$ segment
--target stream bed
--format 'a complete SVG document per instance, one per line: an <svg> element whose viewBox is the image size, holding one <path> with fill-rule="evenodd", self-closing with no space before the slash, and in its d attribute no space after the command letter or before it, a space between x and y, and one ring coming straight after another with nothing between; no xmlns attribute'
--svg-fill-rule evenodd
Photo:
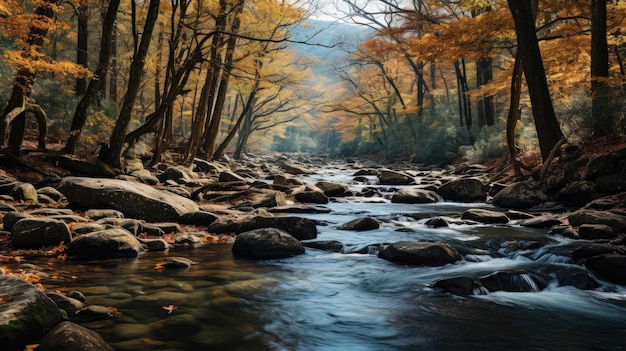
<svg viewBox="0 0 626 351"><path fill-rule="evenodd" d="M337 240L345 245L343 254L307 248L303 255L283 259L254 261L234 258L229 244L174 249L165 253L149 252L136 259L97 261L65 261L42 269L51 275L42 281L48 290L81 290L90 303L115 307L120 314L111 320L84 324L96 330L117 350L301 350L305 351L434 350L626 350L626 288L602 282L598 289L582 290L552 283L545 290L533 292L497 292L471 296L456 296L431 287L438 280L460 276L478 277L502 270L548 271L553 268L581 267L557 256L552 249L566 245L571 240L558 236L547 236L547 229L532 229L514 225L453 224L444 228L430 228L424 224L425 218L436 216L453 219L469 208L492 208L487 204L442 203L423 205L393 204L388 199L389 189L381 187L383 197L340 199L325 205L329 213L297 214L315 220L318 225L318 240ZM440 267L413 267L398 265L379 258L370 246L403 240L449 242L487 251L497 242L500 248L497 255L466 255L460 262ZM339 230L338 226L364 215L374 217L382 223L380 229L361 232ZM155 270L155 265L168 255L188 258L198 263L185 270ZM349 183L349 174L331 171L308 178L307 183L321 179ZM537 242L531 249L523 245L501 246L502 242L520 243ZM46 262L42 259L30 263L46 267Z"/></svg>

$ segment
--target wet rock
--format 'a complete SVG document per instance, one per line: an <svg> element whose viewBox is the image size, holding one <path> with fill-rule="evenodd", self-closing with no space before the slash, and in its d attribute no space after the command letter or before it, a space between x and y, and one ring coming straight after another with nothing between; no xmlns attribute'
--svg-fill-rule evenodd
<svg viewBox="0 0 626 351"><path fill-rule="evenodd" d="M17 208L9 204L4 203L0 202L0 212L11 212L18 211Z"/></svg>
<svg viewBox="0 0 626 351"><path fill-rule="evenodd" d="M123 229L114 228L81 235L67 245L66 252L69 257L76 257L90 259L101 259L127 257L136 257L139 253L143 252L142 246L135 236Z"/></svg>
<svg viewBox="0 0 626 351"><path fill-rule="evenodd" d="M28 217L20 220L11 226L11 245L15 248L39 248L47 246L54 246L63 243L69 243L72 238L69 228L65 222L58 220L47 218L42 218Z"/></svg>
<svg viewBox="0 0 626 351"><path fill-rule="evenodd" d="M299 240L304 240L315 239L317 236L317 228L315 222L307 218L290 216L282 217L274 217L256 216L252 218L245 218L237 221L229 220L219 220L208 226L207 231L214 233L241 233L262 228L276 228L284 231L290 234Z"/></svg>
<svg viewBox="0 0 626 351"><path fill-rule="evenodd" d="M230 182L240 182L247 183L247 182L244 177L230 171L221 171L219 175L218 181L221 182L225 183Z"/></svg>
<svg viewBox="0 0 626 351"><path fill-rule="evenodd" d="M19 201L30 201L37 202L38 198L37 197L37 192L35 188L32 184L28 183L17 183L10 192L9 195L13 197L14 200Z"/></svg>
<svg viewBox="0 0 626 351"><path fill-rule="evenodd" d="M584 224L579 227L578 233L582 239L592 240L601 239L612 239L617 237L616 233L613 230L610 226L603 224Z"/></svg>
<svg viewBox="0 0 626 351"><path fill-rule="evenodd" d="M494 206L517 209L522 209L529 208L542 203L548 199L547 195L532 183L528 181L524 181L511 184L500 191L493 197L492 202Z"/></svg>
<svg viewBox="0 0 626 351"><path fill-rule="evenodd" d="M352 191L346 185L338 183L325 181L318 181L315 185L323 191L326 196L331 197L343 197L350 196L354 195Z"/></svg>
<svg viewBox="0 0 626 351"><path fill-rule="evenodd" d="M378 174L378 178L379 184L384 185L407 185L414 184L415 180L414 178L406 174L400 172L389 170L381 170Z"/></svg>
<svg viewBox="0 0 626 351"><path fill-rule="evenodd" d="M90 209L97 208L111 208L122 212L127 217L145 220L149 222L170 221L176 222L180 217L186 213L199 211L198 205L190 199L167 192L159 190L145 184L135 183L114 179L103 179L72 177L65 177L60 183L57 189L64 194L72 205Z"/></svg>
<svg viewBox="0 0 626 351"><path fill-rule="evenodd" d="M564 225L558 225L550 228L549 235L560 235L567 238L574 239L580 239L576 230L570 226Z"/></svg>
<svg viewBox="0 0 626 351"><path fill-rule="evenodd" d="M328 240L324 241L304 242L303 241L303 246L306 247L325 251L332 252L342 252L344 245L340 242L333 240Z"/></svg>
<svg viewBox="0 0 626 351"><path fill-rule="evenodd" d="M585 262L585 266L593 272L600 278L616 284L626 285L626 256L620 255L605 254L603 255L595 256L590 258Z"/></svg>
<svg viewBox="0 0 626 351"><path fill-rule="evenodd" d="M377 229L380 227L380 223L375 219L371 217L364 217L362 218L358 218L344 224L338 228L342 230L359 231L365 231Z"/></svg>
<svg viewBox="0 0 626 351"><path fill-rule="evenodd" d="M598 188L594 182L588 181L578 181L576 182L568 183L565 187L558 192L554 200L564 203L565 205L578 207L583 205L593 200L594 195L598 192Z"/></svg>
<svg viewBox="0 0 626 351"><path fill-rule="evenodd" d="M182 167L178 166L169 167L162 172L156 175L157 179L162 183L167 182L165 181L171 180L177 183L181 183L182 184L193 180L193 178L188 170Z"/></svg>
<svg viewBox="0 0 626 351"><path fill-rule="evenodd" d="M162 229L156 226L150 224L144 223L142 227L143 228L141 232L142 233L144 233L149 236L162 236L166 234Z"/></svg>
<svg viewBox="0 0 626 351"><path fill-rule="evenodd" d="M447 200L463 202L470 202L485 201L487 193L485 185L477 178L461 178L452 180L444 184L437 189L437 193Z"/></svg>
<svg viewBox="0 0 626 351"><path fill-rule="evenodd" d="M610 254L621 255L625 254L625 250L617 246L609 244L593 243L583 243L574 249L571 254L572 258L579 259L588 258L605 254Z"/></svg>
<svg viewBox="0 0 626 351"><path fill-rule="evenodd" d="M72 155L62 155L57 157L57 162L59 166L64 168L70 171L74 174L93 177L96 176L100 176L111 177L115 176L115 172L108 166L100 162L93 162L82 159Z"/></svg>
<svg viewBox="0 0 626 351"><path fill-rule="evenodd" d="M434 191L426 190L418 188L407 188L405 189L401 189L395 192L392 197L391 202L394 203L419 204L435 203L443 201L443 198Z"/></svg>
<svg viewBox="0 0 626 351"><path fill-rule="evenodd" d="M495 272L479 279L481 285L491 292L501 291L512 292L535 292L540 291L546 288L548 284L548 279L538 274L524 271L522 270L517 270L513 271L503 271Z"/></svg>
<svg viewBox="0 0 626 351"><path fill-rule="evenodd" d="M195 166L195 171L199 171L204 173L207 174L217 174L223 170L223 167L221 166L216 162L211 162L204 160L196 158L193 161L193 162Z"/></svg>
<svg viewBox="0 0 626 351"><path fill-rule="evenodd" d="M26 344L32 344L49 330L63 320L62 312L52 300L41 291L31 284L13 275L0 275L0 284L3 300L9 300L5 303L0 304L0 344L3 350L12 351L23 350Z"/></svg>
<svg viewBox="0 0 626 351"><path fill-rule="evenodd" d="M144 223L140 220L129 218L102 218L94 223L105 225L114 226L120 227L126 230L132 234L136 236L140 234L144 231L143 228Z"/></svg>
<svg viewBox="0 0 626 351"><path fill-rule="evenodd" d="M585 175L585 179L591 180L595 180L597 177L612 174L619 172L619 160L618 160L610 154L604 154L592 158L587 165L587 170Z"/></svg>
<svg viewBox="0 0 626 351"><path fill-rule="evenodd" d="M443 243L400 241L389 245L381 249L378 255L379 257L398 264L406 265L429 266L440 266L459 261L461 257L455 250L448 245Z"/></svg>
<svg viewBox="0 0 626 351"><path fill-rule="evenodd" d="M305 205L295 204L297 205L293 205L274 207L267 210L271 213L325 213L329 213L332 211L328 208L323 206Z"/></svg>
<svg viewBox="0 0 626 351"><path fill-rule="evenodd" d="M48 218L62 221L66 223L67 224L72 224L85 223L89 222L89 220L83 217L76 215L55 215L51 216L48 216Z"/></svg>
<svg viewBox="0 0 626 351"><path fill-rule="evenodd" d="M176 233L180 233L182 230L181 226L177 223L169 222L160 222L156 223L150 223L144 224L144 230L146 230L146 227L155 228L160 230L161 231L166 234Z"/></svg>
<svg viewBox="0 0 626 351"><path fill-rule="evenodd" d="M596 279L587 271L582 269L564 269L557 270L556 275L559 285L560 286L572 286L578 289L585 290L592 290L598 288L600 285Z"/></svg>
<svg viewBox="0 0 626 351"><path fill-rule="evenodd" d="M536 217L533 215L528 213L510 209L505 212L505 213L509 219L514 220L521 220L530 219Z"/></svg>
<svg viewBox="0 0 626 351"><path fill-rule="evenodd" d="M470 220L481 223L490 224L501 224L508 223L510 220L505 214L500 212L483 209L469 209L462 214L461 219L466 220Z"/></svg>
<svg viewBox="0 0 626 351"><path fill-rule="evenodd" d="M46 195L47 196L56 202L57 202L61 201L65 199L65 196L57 190L55 188L48 186L49 187L45 187L38 189L37 188L37 193L42 195Z"/></svg>
<svg viewBox="0 0 626 351"><path fill-rule="evenodd" d="M67 215L72 215L74 214L72 210L70 209L45 208L44 208L40 208L29 212L31 215L42 216L48 216Z"/></svg>
<svg viewBox="0 0 626 351"><path fill-rule="evenodd" d="M49 298L55 302L55 303L60 309L65 311L70 317L76 313L79 310L85 307L85 303L76 299L67 296L59 292L47 292L46 294Z"/></svg>
<svg viewBox="0 0 626 351"><path fill-rule="evenodd" d="M182 215L178 221L180 224L184 224L200 226L207 226L214 222L218 219L218 216L212 213L204 211L198 211L196 212L190 212Z"/></svg>
<svg viewBox="0 0 626 351"><path fill-rule="evenodd" d="M598 191L609 194L614 194L626 191L626 172L622 172L598 177L595 181Z"/></svg>
<svg viewBox="0 0 626 351"><path fill-rule="evenodd" d="M112 209L90 209L85 212L85 216L90 219L93 220L97 220L105 218L124 218L124 214L120 211Z"/></svg>
<svg viewBox="0 0 626 351"><path fill-rule="evenodd" d="M85 351L112 351L114 350L97 332L74 323L65 321L59 324L51 330L39 342L38 351L72 351L76 350Z"/></svg>
<svg viewBox="0 0 626 351"><path fill-rule="evenodd" d="M90 305L76 311L75 316L76 320L82 323L100 320L113 319L116 315L116 309L110 307L99 305Z"/></svg>
<svg viewBox="0 0 626 351"><path fill-rule="evenodd" d="M457 277L439 280L432 286L435 288L440 289L453 294L463 296L474 295L478 295L482 286L478 280L468 277L460 276L462 277Z"/></svg>
<svg viewBox="0 0 626 351"><path fill-rule="evenodd" d="M315 186L303 186L305 187L295 189L291 194L295 199L297 201L303 203L326 204L330 201L323 191Z"/></svg>
<svg viewBox="0 0 626 351"><path fill-rule="evenodd" d="M269 208L287 205L286 197L284 193L279 191L271 191L267 192L258 193L254 194L255 199L251 200L250 205L253 208Z"/></svg>
<svg viewBox="0 0 626 351"><path fill-rule="evenodd" d="M286 172L286 173L294 175L302 175L311 174L312 172L304 167L297 165L283 162L278 165Z"/></svg>
<svg viewBox="0 0 626 351"><path fill-rule="evenodd" d="M361 169L351 174L354 176L376 176L378 175L378 171L374 169Z"/></svg>
<svg viewBox="0 0 626 351"><path fill-rule="evenodd" d="M435 228L448 227L449 225L448 221L445 219L441 217L432 217L434 218L429 218L425 223L425 225L431 228Z"/></svg>
<svg viewBox="0 0 626 351"><path fill-rule="evenodd" d="M190 314L180 314L178 315L174 315L153 324L152 327L153 332L163 339L168 340L177 340L194 335L199 332L202 328L201 322L197 320L197 318Z"/></svg>
<svg viewBox="0 0 626 351"><path fill-rule="evenodd" d="M80 235L106 229L109 228L105 225L96 223L86 223L77 225L71 227L71 231L73 235Z"/></svg>
<svg viewBox="0 0 626 351"><path fill-rule="evenodd" d="M549 214L545 214L528 219L522 220L519 223L521 226L533 228L549 228L563 224L562 220L554 215Z"/></svg>
<svg viewBox="0 0 626 351"><path fill-rule="evenodd" d="M148 251L164 251L168 250L173 247L164 240L162 239L146 239L138 238L139 241L146 247Z"/></svg>
<svg viewBox="0 0 626 351"><path fill-rule="evenodd" d="M291 176L285 175L275 175L273 179L273 184L278 186L282 186L288 188L305 185L305 183L301 180L297 178Z"/></svg>
<svg viewBox="0 0 626 351"><path fill-rule="evenodd" d="M304 253L304 248L300 241L292 236L288 233L279 229L273 228L262 228L238 234L232 248L233 255L240 257L256 259L264 259L290 257Z"/></svg>
<svg viewBox="0 0 626 351"><path fill-rule="evenodd" d="M160 269L171 268L182 268L184 269L189 268L193 265L197 264L197 263L187 258L174 256L175 257L166 257L164 262L157 263L157 267Z"/></svg>
<svg viewBox="0 0 626 351"><path fill-rule="evenodd" d="M616 232L626 232L626 217L609 211L601 211L585 209L580 209L569 215L568 219L571 225L576 226L580 226L584 224L605 224L611 227Z"/></svg>
<svg viewBox="0 0 626 351"><path fill-rule="evenodd" d="M15 211L11 211L6 213L3 218L3 229L7 231L10 231L13 225L22 219L31 217L31 216L25 213Z"/></svg>
<svg viewBox="0 0 626 351"><path fill-rule="evenodd" d="M176 235L176 236L174 240L174 244L178 246L182 245L183 246L194 246L202 243L201 237L192 233L183 233Z"/></svg>

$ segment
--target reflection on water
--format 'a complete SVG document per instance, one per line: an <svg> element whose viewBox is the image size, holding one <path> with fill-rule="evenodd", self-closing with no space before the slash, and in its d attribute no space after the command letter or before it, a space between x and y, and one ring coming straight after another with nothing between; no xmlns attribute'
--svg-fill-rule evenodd
<svg viewBox="0 0 626 351"><path fill-rule="evenodd" d="M501 257L484 256L480 259L468 259L454 265L432 268L398 266L372 255L331 253L310 249L303 255L282 260L254 261L233 259L228 244L170 251L169 255L186 257L199 263L185 270L155 270L153 266L164 258L165 253L148 253L137 259L100 262L67 262L48 267L50 277L43 282L49 290L68 291L76 289L84 292L90 303L116 307L122 314L112 321L96 322L86 325L96 329L118 350L469 350L587 350L591 349L618 350L626 348L626 291L621 287L606 285L596 291L583 291L568 287L549 286L546 290L534 293L513 293L501 292L473 297L457 297L430 288L436 280L462 275L480 276L497 270L523 268L531 270L543 267L570 264L537 260L537 251L521 250L502 253ZM494 240L540 241L543 246L558 246L564 242L546 238L544 232L511 226L498 227L454 225L448 228L431 229L405 215L420 212L436 215L460 213L472 205L448 204L429 205L361 204L332 203L332 213L308 215L321 223L319 240L337 240L355 246L402 240L452 240L486 250ZM380 229L368 232L351 232L336 230L337 226L355 217L354 211L372 215L384 222ZM411 229L397 231L399 226ZM47 262L36 262L43 267ZM163 309L171 305L176 309Z"/></svg>

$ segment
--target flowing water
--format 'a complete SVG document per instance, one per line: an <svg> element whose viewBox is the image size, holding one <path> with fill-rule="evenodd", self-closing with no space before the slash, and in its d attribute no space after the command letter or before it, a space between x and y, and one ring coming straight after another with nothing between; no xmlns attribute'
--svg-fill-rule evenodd
<svg viewBox="0 0 626 351"><path fill-rule="evenodd" d="M626 288L603 283L597 290L580 290L553 284L539 292L498 292L466 297L456 296L431 288L437 280L463 275L477 277L497 271L522 268L531 271L552 268L576 267L550 249L568 244L568 239L547 236L546 231L519 227L455 224L445 228L428 228L420 218L434 215L455 218L468 208L489 205L449 203L426 205L393 204L383 198L352 198L326 205L331 213L303 215L318 221L319 240L336 240L345 244L347 252L356 251L369 245L402 240L423 241L442 241L487 250L493 242L540 242L540 249L525 249L512 245L495 255L468 254L458 263L441 267L410 267L393 264L377 257L373 248L370 253L332 253L309 248L300 256L276 260L251 261L233 258L229 245L210 245L161 253L148 253L136 259L99 262L65 262L49 268L54 274L45 284L50 289L83 291L90 303L116 307L121 314L113 321L88 323L118 350L360 350L626 350ZM360 216L374 216L382 222L381 229L365 232L338 231L337 226ZM189 269L156 271L153 266L168 255L188 257L198 263ZM346 172L330 172L308 179L348 181ZM171 312L162 307L175 305Z"/></svg>

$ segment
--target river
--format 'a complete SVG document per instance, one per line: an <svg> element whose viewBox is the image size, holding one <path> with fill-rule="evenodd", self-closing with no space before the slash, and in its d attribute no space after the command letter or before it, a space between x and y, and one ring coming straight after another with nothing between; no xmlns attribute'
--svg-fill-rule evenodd
<svg viewBox="0 0 626 351"><path fill-rule="evenodd" d="M111 321L87 323L118 350L300 350L304 351L447 350L626 350L626 288L602 282L600 289L582 290L553 283L543 290L536 292L498 292L466 297L457 296L431 288L436 281L461 275L478 277L500 270L523 269L531 271L555 268L579 267L552 253L554 248L566 245L570 239L546 235L546 229L531 229L513 225L471 225L453 222L469 207L491 207L486 204L443 203L427 205L391 204L388 199L391 189L381 186L385 197L349 198L328 204L329 213L302 214L318 222L318 240L337 240L346 245L345 252L355 252L370 245L404 240L453 242L488 251L494 242L539 242L531 249L513 245L509 250L499 250L497 255L467 255L459 263L438 267L406 267L377 258L374 248L368 253L336 253L307 248L305 254L285 259L254 261L233 258L228 244L175 249L167 253L147 253L136 259L99 262L68 261L48 266L49 276L43 282L48 289L66 291L77 289L85 294L89 303L116 307L121 314ZM382 222L381 229L362 232L340 231L337 226L361 216L372 216ZM198 263L186 270L154 270L155 265L168 255L186 257ZM349 183L351 178L345 170L329 170L306 179L311 182L322 179ZM446 228L428 228L422 219L431 216L450 218L453 224ZM45 267L44 260L32 262Z"/></svg>

